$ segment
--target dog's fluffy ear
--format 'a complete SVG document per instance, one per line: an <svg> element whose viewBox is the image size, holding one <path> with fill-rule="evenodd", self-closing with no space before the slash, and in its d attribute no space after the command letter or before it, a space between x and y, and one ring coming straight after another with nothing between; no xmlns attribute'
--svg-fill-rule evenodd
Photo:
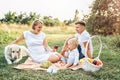
<svg viewBox="0 0 120 80"><path fill-rule="evenodd" d="M4 53L6 58L8 57L12 57L11 56L12 49L9 45L5 47ZM8 56L7 57L7 55L8 55Z"/></svg>
<svg viewBox="0 0 120 80"><path fill-rule="evenodd" d="M10 54L12 51L12 49L9 45L5 47L5 53Z"/></svg>

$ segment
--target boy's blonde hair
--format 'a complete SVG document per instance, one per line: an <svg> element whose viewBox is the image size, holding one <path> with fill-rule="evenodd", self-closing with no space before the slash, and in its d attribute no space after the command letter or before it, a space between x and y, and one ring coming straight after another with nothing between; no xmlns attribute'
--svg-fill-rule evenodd
<svg viewBox="0 0 120 80"><path fill-rule="evenodd" d="M78 39L76 38L72 38L68 40L68 44L71 44L76 46L77 48L78 46Z"/></svg>

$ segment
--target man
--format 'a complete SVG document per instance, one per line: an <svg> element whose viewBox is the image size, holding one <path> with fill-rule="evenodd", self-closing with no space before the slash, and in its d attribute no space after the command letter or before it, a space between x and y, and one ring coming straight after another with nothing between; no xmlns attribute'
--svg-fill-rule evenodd
<svg viewBox="0 0 120 80"><path fill-rule="evenodd" d="M92 58L92 54L91 56L92 52L92 46L90 38L90 34L85 30L85 23L81 21L79 21L75 23L75 29L77 33L72 37L74 37L78 38L78 42L79 46L78 45L78 50L80 54L79 55L79 59L84 58L82 57L87 57ZM61 52L61 53L64 57L64 53L67 49L68 43L67 43L70 38L68 38L65 42ZM86 47L87 43L88 43L87 49ZM86 53L85 50L85 48L86 49ZM89 44L88 42L89 40Z"/></svg>

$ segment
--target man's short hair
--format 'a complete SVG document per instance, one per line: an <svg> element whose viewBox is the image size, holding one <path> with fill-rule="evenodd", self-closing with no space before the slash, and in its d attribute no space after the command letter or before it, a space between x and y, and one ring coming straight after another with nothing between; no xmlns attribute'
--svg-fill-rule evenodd
<svg viewBox="0 0 120 80"><path fill-rule="evenodd" d="M80 25L85 26L85 22L81 21L79 21L75 23L75 25L80 24Z"/></svg>

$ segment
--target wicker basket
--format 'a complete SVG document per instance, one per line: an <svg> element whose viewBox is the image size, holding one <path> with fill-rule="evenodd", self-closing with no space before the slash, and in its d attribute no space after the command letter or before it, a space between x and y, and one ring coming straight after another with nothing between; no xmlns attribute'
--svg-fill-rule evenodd
<svg viewBox="0 0 120 80"><path fill-rule="evenodd" d="M93 71L98 71L103 65L102 61L99 59L102 48L102 44L101 39L97 36L92 36L87 43L85 51L86 54L88 44L92 38L98 38L100 43L100 48L99 49L98 56L92 60L96 60L99 61L97 60L101 61L101 64L99 65L94 65L94 64L89 62L87 58L85 58L85 59L82 63L82 68L86 71L95 72ZM87 57L86 55L85 57Z"/></svg>

